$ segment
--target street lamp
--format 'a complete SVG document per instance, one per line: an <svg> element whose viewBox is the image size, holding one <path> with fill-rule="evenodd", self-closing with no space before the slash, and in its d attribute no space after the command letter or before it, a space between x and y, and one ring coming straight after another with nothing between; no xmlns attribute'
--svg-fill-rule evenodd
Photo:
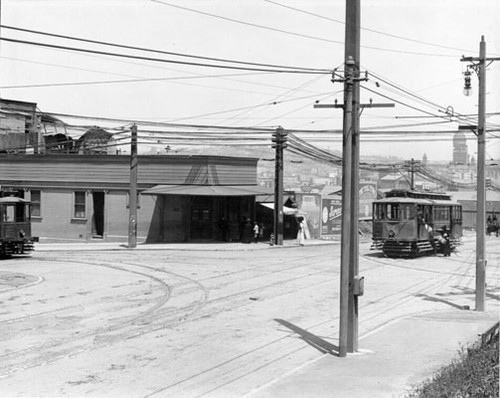
<svg viewBox="0 0 500 398"><path fill-rule="evenodd" d="M471 72L467 69L464 73L464 83L463 94L466 96L470 96L472 95L471 78Z"/></svg>

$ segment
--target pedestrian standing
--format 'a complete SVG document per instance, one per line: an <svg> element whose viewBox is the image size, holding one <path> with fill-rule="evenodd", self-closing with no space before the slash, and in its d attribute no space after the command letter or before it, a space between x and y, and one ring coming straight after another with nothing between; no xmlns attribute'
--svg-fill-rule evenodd
<svg viewBox="0 0 500 398"><path fill-rule="evenodd" d="M450 237L447 229L446 226L443 226L441 234L442 239L441 242L443 254L446 258L446 256L450 256L451 251L450 242Z"/></svg>
<svg viewBox="0 0 500 398"><path fill-rule="evenodd" d="M253 231L254 243L258 243L257 242L259 238L259 234L260 230L259 225L257 222L254 222Z"/></svg>
<svg viewBox="0 0 500 398"><path fill-rule="evenodd" d="M305 222L303 217L299 217L297 220L298 222L298 229L297 236L298 244L302 246L304 246L305 240Z"/></svg>

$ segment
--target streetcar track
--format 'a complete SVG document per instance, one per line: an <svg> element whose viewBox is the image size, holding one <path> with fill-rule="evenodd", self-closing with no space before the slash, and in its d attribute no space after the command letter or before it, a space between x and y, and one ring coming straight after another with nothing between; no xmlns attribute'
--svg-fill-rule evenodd
<svg viewBox="0 0 500 398"><path fill-rule="evenodd" d="M235 293L209 299L208 290L201 282L232 276L244 273L251 273L270 267L265 265L242 270L225 273L198 280L157 267L125 262L99 262L56 259L51 261L67 261L89 265L112 268L120 271L131 272L150 278L156 278L150 274L142 272L127 270L124 266L134 267L171 275L193 283L205 292L203 303L195 302L183 307L177 308L176 312L189 309L189 313L182 319L175 319L170 323L165 324L163 320L153 320L144 328L136 328L129 332L125 338L129 338L150 333L181 322L196 320L202 317L211 316L227 310L235 310L251 304L246 296L257 291L271 291L271 296L263 295L264 298L273 298L299 290L312 288L332 281L324 280L314 284L310 284L299 289L293 286L279 294L273 294L274 288L309 278L313 279L322 274L331 274L333 270L330 266L327 271L321 270L277 281ZM415 299L416 295L438 289L439 290L450 281L458 277L466 278L470 276L467 272L462 273L431 271L444 277L432 281L422 280L408 287L386 295L376 302L370 302L360 306L360 309L367 309L382 304L382 308L364 319L368 321L375 320L380 315L398 308ZM226 366L232 365L239 360L245 360L251 355L288 339L297 334L288 332L286 335L243 353L235 357L157 390L144 397L149 397L172 389L221 369ZM209 394L256 372L293 354L309 348L300 340L287 349L281 352L278 357L268 361L252 363L251 359L243 362L251 365L252 369L243 369L244 373L197 395L199 397ZM319 261L312 263L294 265L286 268L278 268L282 265L294 262L304 262L305 256L288 261L281 261L272 265L277 268L249 278L250 279L262 278L274 274L283 274L292 270L324 263L329 260ZM364 262L376 264L370 269L386 266L396 266L388 261L384 262L373 258L362 257ZM70 352L47 361L40 362L34 366L52 362L70 355L76 355L87 350L70 348ZM331 331L333 322L339 317L333 317L309 326L308 330L323 327L328 324ZM147 314L141 314L137 319L164 314L160 314L162 305L158 305ZM202 313L202 309L208 305L222 303L222 308L210 309L206 313ZM417 271L430 271L425 269L401 266L400 268ZM242 304L235 306L236 302L230 300L241 297ZM377 325L364 332L363 336L381 326ZM234 281L217 286L221 288L236 283ZM168 288L169 296L165 303L171 298L171 290L168 284L163 281ZM324 254L306 257L310 259L324 257ZM109 344L103 344L91 349L100 348ZM422 284L426 285L418 288Z"/></svg>
<svg viewBox="0 0 500 398"><path fill-rule="evenodd" d="M405 305L409 301L415 299L416 294L420 294L434 289L438 286L446 285L446 281L431 281L430 285L428 280L424 280L416 283L409 288L404 288L394 293L389 294L381 298L379 301L383 301L391 298L396 299L394 304L388 310L386 306L365 320L370 320L377 317L381 314ZM143 398L147 398L165 392L174 388L195 378L200 377L242 359L271 346L279 343L295 335L294 331L285 335L239 355L196 374L143 396ZM228 384L233 383L258 371L263 368L301 351L310 348L302 342L299 342L297 347L287 350L277 358L260 365L241 375L200 394L193 396L193 398L198 398L218 390ZM307 330L315 329L326 324L331 325L340 317L337 316L308 326ZM360 306L360 309L366 309L379 303L380 302L373 302ZM408 293L408 290L422 284L426 284L423 288ZM376 324L371 330L367 330L364 334L365 335L381 326ZM447 280L454 277L454 275L447 275ZM251 363L251 360L246 360L245 363ZM399 297L403 293L403 300ZM332 331L336 331L335 326ZM238 368L235 364L234 368Z"/></svg>
<svg viewBox="0 0 500 398"><path fill-rule="evenodd" d="M155 267L125 262L115 263L105 262L85 261L70 259L44 258L36 261L47 261L62 262L69 261L73 263L105 267L121 271L134 273L148 278L152 278L167 288L168 296L154 307L137 317L86 333L78 336L79 340L96 337L122 329L127 326L158 311L170 298L170 288L160 279L148 274L123 268L127 265L163 273L187 280L199 286L203 292L203 300L198 303L191 303L185 306L171 310L166 314L161 314L162 316L169 315L171 319L165 323L165 319L145 323L146 328L137 328L135 333L129 332L126 338L132 338L177 325L182 322L198 319L202 317L212 316L227 310L228 308L224 307L193 317L208 301L208 292L201 283L183 275ZM241 292L220 297L209 302L223 302L238 296L244 296L254 292L282 285L311 276L322 274L323 270L277 282L265 286L261 286ZM74 338L68 337L41 345L35 346L1 355L0 358L24 355L46 349L62 346L69 341L73 344ZM29 367L34 367L82 352L80 349L70 348L61 354L42 362L32 363ZM303 267L303 265L298 265L281 270L271 271L270 273L286 272L291 269ZM26 369L26 365L0 375L1 378L13 373L17 370ZM101 348L109 344L96 344L91 349ZM246 297L240 307L250 304ZM282 294L287 294L298 289L294 288ZM308 256L311 258L320 256ZM156 322L160 324L155 326Z"/></svg>

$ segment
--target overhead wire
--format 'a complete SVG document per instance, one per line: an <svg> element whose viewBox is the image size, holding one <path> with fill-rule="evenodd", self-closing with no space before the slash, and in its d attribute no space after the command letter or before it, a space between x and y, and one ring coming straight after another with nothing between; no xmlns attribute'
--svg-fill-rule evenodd
<svg viewBox="0 0 500 398"><path fill-rule="evenodd" d="M177 5L163 1L157 0L149 0L152 2L179 9L227 21L243 25L262 29L286 34L298 37L337 44L345 45L343 41L327 39L317 36L310 35L272 27L267 26L245 21L219 15L195 9ZM362 48L370 49L380 51L403 54L426 56L455 58L457 55L450 55L435 53L428 53L389 49L371 46L361 45Z"/></svg>
<svg viewBox="0 0 500 398"><path fill-rule="evenodd" d="M472 126L477 125L477 116L473 115L468 115L462 114L453 110L450 113L449 107L445 107L427 99L397 84L390 81L371 71L369 73L377 79L383 82L395 90L410 98L422 103L441 113L442 114L431 114L426 111L426 116L418 116L421 117L435 117L443 119L448 119L464 125ZM499 125L489 122L487 122L485 127L490 128L500 127Z"/></svg>
<svg viewBox="0 0 500 398"><path fill-rule="evenodd" d="M307 68L303 69L299 67L295 69L281 68L274 68L256 67L216 64L202 63L159 58L147 57L135 55L88 49L76 47L56 45L52 44L15 39L4 37L0 37L0 41L3 41L33 46L65 50L90 54L96 54L114 57L135 59L139 60L166 63L208 68L212 68L266 72L286 74L328 74L332 71L327 70Z"/></svg>
<svg viewBox="0 0 500 398"><path fill-rule="evenodd" d="M369 28L364 27L360 27L361 30L382 35L388 37L396 38L397 39L416 43L434 47L439 48L451 50L455 50L463 52L475 52L471 50L465 50L461 48L442 45L440 44L428 42L385 32ZM270 0L263 0L266 2L288 9L305 14L344 25L346 24L345 21L340 20L318 14L312 12L287 5L281 3L276 1Z"/></svg>
<svg viewBox="0 0 500 398"><path fill-rule="evenodd" d="M292 88L293 89L288 88L285 93L275 96L271 99L265 102L269 103L273 103L283 98L285 98L291 94L300 91L306 87L310 86L312 84L322 77L323 76L316 76L312 78L296 87ZM223 123L232 120L237 117L247 113L249 111L243 111L226 119L221 122Z"/></svg>
<svg viewBox="0 0 500 398"><path fill-rule="evenodd" d="M372 71L369 71L370 75L383 82L392 88L415 100L427 105L438 111L444 115L432 115L430 116L445 118L454 119L458 122L461 122L465 124L472 125L469 117L462 114L454 111L451 114L448 108L427 99L399 85L388 80L377 74Z"/></svg>
<svg viewBox="0 0 500 398"><path fill-rule="evenodd" d="M225 58L210 57L184 53L174 52L129 45L107 42L72 36L39 31L30 29L15 27L7 25L0 25L1 28L30 33L40 35L88 43L140 51L149 52L166 55L204 60L207 61L212 61L228 63L233 63L243 65L282 69L290 69L294 70L298 69L305 70L319 70L313 68L261 63L229 59ZM329 70L323 70L323 72L329 72Z"/></svg>

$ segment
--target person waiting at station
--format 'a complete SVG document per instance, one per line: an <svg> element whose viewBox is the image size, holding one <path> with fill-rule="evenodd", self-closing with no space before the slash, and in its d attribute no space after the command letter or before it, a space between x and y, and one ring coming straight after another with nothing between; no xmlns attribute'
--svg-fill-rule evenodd
<svg viewBox="0 0 500 398"><path fill-rule="evenodd" d="M260 229L259 225L255 220L253 228L253 235L254 243L258 243L257 242L259 238L260 233Z"/></svg>
<svg viewBox="0 0 500 398"><path fill-rule="evenodd" d="M438 239L439 241L441 250L444 256L450 256L451 251L450 242L450 237L446 226L443 226L442 230Z"/></svg>

